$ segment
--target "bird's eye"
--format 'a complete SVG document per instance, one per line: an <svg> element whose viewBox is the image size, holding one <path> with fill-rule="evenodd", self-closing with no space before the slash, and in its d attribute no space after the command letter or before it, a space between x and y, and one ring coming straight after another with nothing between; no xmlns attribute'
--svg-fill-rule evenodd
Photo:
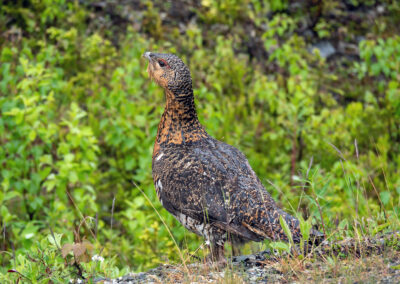
<svg viewBox="0 0 400 284"><path fill-rule="evenodd" d="M166 66L166 62L162 60L159 60L158 63L160 66L161 67L165 67Z"/></svg>

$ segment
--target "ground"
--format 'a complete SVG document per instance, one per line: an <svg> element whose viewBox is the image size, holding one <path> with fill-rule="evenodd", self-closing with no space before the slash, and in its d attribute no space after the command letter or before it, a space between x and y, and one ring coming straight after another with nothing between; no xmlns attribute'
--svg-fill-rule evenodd
<svg viewBox="0 0 400 284"><path fill-rule="evenodd" d="M295 252L291 254L281 254L268 250L256 254L239 256L231 258L227 267L223 268L214 267L200 263L195 263L187 265L163 265L149 271L140 273L134 273L112 280L97 279L98 282L111 283L240 283L263 283L267 282L280 283L390 283L400 283L400 265L399 236L398 231L360 240L346 239L341 241L327 242L314 249L304 257Z"/></svg>
<svg viewBox="0 0 400 284"><path fill-rule="evenodd" d="M331 259L319 259L315 261L303 261L296 259L281 258L277 260L267 261L258 261L256 260L259 255L242 256L233 260L231 265L224 269L218 270L198 263L187 266L187 270L182 266L178 266L164 265L146 272L132 274L110 281L104 281L104 283L146 283L150 282L157 283L263 283L267 282L282 283L361 283L399 283L400 279L400 252L391 250L383 254L357 258L351 257L331 262Z"/></svg>

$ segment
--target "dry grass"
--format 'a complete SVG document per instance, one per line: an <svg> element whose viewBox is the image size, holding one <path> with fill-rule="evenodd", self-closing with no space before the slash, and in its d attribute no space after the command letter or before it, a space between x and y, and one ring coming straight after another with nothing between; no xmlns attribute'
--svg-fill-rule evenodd
<svg viewBox="0 0 400 284"><path fill-rule="evenodd" d="M394 283L398 283L400 280L400 271L391 268L400 263L400 252L392 250L390 250L381 255L374 255L363 257L357 257L351 256L341 259L328 258L322 261L309 262L305 264L301 270L291 270L284 274L286 281L290 282L294 281L304 283L308 283L312 282L319 283L348 283L350 282L375 283L386 278ZM291 269L294 267L289 260L286 265Z"/></svg>
<svg viewBox="0 0 400 284"><path fill-rule="evenodd" d="M171 266L167 265L151 271L148 280L157 283L234 283L263 283L267 282L278 283L351 283L357 282L366 283L376 283L382 281L386 283L399 283L400 279L400 270L395 268L400 265L400 252L391 248L378 255L362 256L348 255L344 257L331 256L300 259L287 256L273 260L260 261L257 266L246 267L236 264L223 268L213 267L199 263L188 265L186 269L182 266Z"/></svg>

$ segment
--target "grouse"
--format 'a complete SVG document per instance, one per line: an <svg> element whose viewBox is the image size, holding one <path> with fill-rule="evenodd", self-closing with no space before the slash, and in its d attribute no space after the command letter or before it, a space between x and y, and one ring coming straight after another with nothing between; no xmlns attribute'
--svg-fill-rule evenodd
<svg viewBox="0 0 400 284"><path fill-rule="evenodd" d="M224 251L224 242L229 241L235 245L250 241L261 241L267 238L274 240L289 240L280 224L280 215L285 220L289 227L294 241L299 242L301 238L299 220L280 209L266 190L242 153L234 147L215 139L208 134L198 120L195 105L190 71L180 58L172 54L146 52L142 55L149 60L147 71L150 77L165 90L166 104L165 109L159 124L152 157L152 173L157 195L162 205L187 229L205 238L207 244L210 248L210 260L218 262L225 262ZM323 237L322 233L312 229L310 233L315 239Z"/></svg>

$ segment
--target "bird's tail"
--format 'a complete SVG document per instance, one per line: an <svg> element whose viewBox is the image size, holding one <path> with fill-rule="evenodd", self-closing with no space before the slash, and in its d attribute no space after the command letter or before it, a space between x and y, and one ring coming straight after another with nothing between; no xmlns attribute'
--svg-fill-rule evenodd
<svg viewBox="0 0 400 284"><path fill-rule="evenodd" d="M302 239L302 236L300 228L300 223L298 219L291 215L276 207L272 212L265 212L264 216L261 220L259 229L265 234L265 236L275 241L281 240L286 242L290 241L284 229L281 224L280 218L282 217L289 228L294 243L300 243ZM311 244L316 245L320 244L325 238L324 234L315 229L311 229L308 242Z"/></svg>

